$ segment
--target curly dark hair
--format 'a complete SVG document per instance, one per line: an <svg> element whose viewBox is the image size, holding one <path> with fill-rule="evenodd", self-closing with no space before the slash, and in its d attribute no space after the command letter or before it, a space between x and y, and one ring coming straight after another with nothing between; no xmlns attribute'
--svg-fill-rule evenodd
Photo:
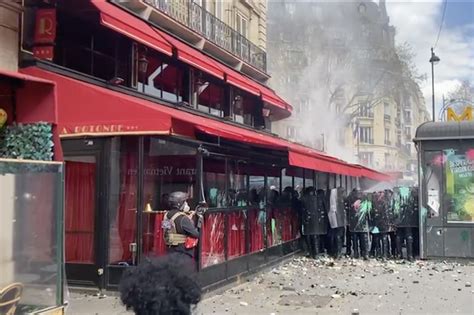
<svg viewBox="0 0 474 315"><path fill-rule="evenodd" d="M156 258L148 258L136 267L131 268L125 271L122 277L119 287L121 300L128 310L133 310L136 315L155 315L159 314L182 315L191 314L192 308L200 301L202 293L201 289L197 281L192 259L182 254L170 254L165 256Z"/></svg>

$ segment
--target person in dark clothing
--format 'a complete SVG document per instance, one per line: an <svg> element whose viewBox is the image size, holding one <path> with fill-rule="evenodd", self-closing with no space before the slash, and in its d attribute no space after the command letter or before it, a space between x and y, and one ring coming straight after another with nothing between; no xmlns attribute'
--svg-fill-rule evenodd
<svg viewBox="0 0 474 315"><path fill-rule="evenodd" d="M341 187L330 189L329 198L328 217L330 228L329 233L331 253L334 258L339 259L342 254L342 249L344 241L344 231L346 227L346 219L345 190Z"/></svg>
<svg viewBox="0 0 474 315"><path fill-rule="evenodd" d="M176 253L156 258L147 258L136 267L127 268L122 276L119 286L120 298L122 302L128 310L132 310L136 315L154 315L159 314L182 315L187 315L192 314L194 306L201 300L202 292L201 288L197 280L197 273L193 270L191 259L184 255Z"/></svg>
<svg viewBox="0 0 474 315"><path fill-rule="evenodd" d="M199 232L191 218L194 216L194 212L190 211L189 205L187 203L188 195L183 192L174 192L169 195L168 202L170 209L165 215L162 225L164 232L165 241L169 253L181 253L193 258L194 248L197 242L192 247L192 239L197 240L199 237ZM186 238L192 238L191 240Z"/></svg>
<svg viewBox="0 0 474 315"><path fill-rule="evenodd" d="M403 259L402 246L405 242L407 251L407 259L411 261L414 260L415 252L414 239L418 232L417 228L419 223L418 214L418 188L399 187L401 188L397 188L399 192L399 207L397 212L396 221L397 231L396 238L397 258Z"/></svg>
<svg viewBox="0 0 474 315"><path fill-rule="evenodd" d="M360 255L364 260L368 260L368 246L369 218L371 207L371 200L364 196L360 190L354 189L347 199L349 204L348 213L349 228L352 239L353 251L354 257L358 259Z"/></svg>
<svg viewBox="0 0 474 315"><path fill-rule="evenodd" d="M309 187L305 189L302 199L302 228L304 237L305 237L308 248L309 256L316 259L316 256L319 252L319 239L317 235L317 225L318 215L317 202L317 198L314 187Z"/></svg>

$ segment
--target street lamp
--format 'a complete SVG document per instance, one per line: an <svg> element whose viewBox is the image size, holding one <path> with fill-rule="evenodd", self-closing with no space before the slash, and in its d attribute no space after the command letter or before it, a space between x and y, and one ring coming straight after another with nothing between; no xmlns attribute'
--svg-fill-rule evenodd
<svg viewBox="0 0 474 315"><path fill-rule="evenodd" d="M138 61L138 70L141 76L142 80L142 92L145 93L145 84L148 66L148 62L149 63L146 57L146 51L142 53Z"/></svg>
<svg viewBox="0 0 474 315"><path fill-rule="evenodd" d="M435 103L434 84L434 65L440 62L440 58L434 54L434 48L431 48L431 57L429 61L431 63L432 71L432 118L434 122L435 120Z"/></svg>

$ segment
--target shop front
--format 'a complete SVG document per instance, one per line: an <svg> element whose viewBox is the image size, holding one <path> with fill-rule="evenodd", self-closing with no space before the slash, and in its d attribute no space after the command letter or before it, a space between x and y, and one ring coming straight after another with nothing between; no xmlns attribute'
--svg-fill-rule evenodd
<svg viewBox="0 0 474 315"><path fill-rule="evenodd" d="M125 269L152 255L162 255L166 253L161 224L166 208L165 201L169 193L179 190L189 193L191 207L206 204L200 242L195 254L197 267L202 285L208 287L235 279L239 276L276 262L299 249L298 239L300 235L298 215L291 205L287 187L300 192L306 187L314 186L325 189L342 186L348 191L357 185L357 178L362 176L378 180L384 179L382 174L343 161L263 132L194 113L178 107L150 101L133 94L122 93L65 75L60 70L39 65L21 70L55 82L57 98L57 115L65 168L65 261L68 283L97 286L101 288L116 288Z"/></svg>
<svg viewBox="0 0 474 315"><path fill-rule="evenodd" d="M474 257L474 123L470 122L439 122L435 123L429 122L420 126L417 131L415 141L417 145L419 157L420 199L421 210L420 226L421 258L440 257Z"/></svg>

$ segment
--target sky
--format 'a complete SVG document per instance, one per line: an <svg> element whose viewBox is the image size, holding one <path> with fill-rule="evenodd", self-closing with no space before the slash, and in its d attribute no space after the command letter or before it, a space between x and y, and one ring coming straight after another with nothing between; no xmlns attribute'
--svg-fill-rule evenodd
<svg viewBox="0 0 474 315"><path fill-rule="evenodd" d="M415 63L421 73L426 73L429 77L421 86L428 108L431 114L431 65L429 61L431 55L430 48L435 47L435 53L441 60L439 64L435 65L435 85L436 107L436 118L442 103L442 96L447 94L458 86L462 80L470 80L474 85L474 0L447 0L445 18L437 46L435 44L442 19L443 7L443 0L387 0L387 8L391 23L397 29L396 42L399 44L407 42L411 45L415 54Z"/></svg>

